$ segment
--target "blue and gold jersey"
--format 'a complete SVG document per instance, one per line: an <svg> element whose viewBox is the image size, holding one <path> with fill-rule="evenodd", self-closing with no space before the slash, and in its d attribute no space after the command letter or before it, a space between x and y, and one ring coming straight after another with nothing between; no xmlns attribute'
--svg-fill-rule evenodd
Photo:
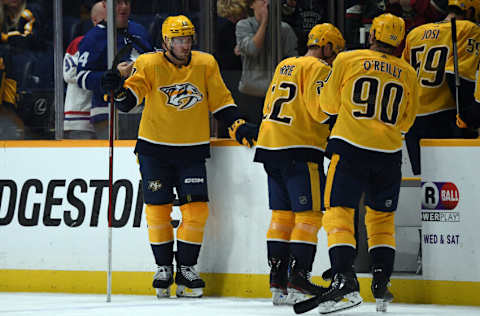
<svg viewBox="0 0 480 316"><path fill-rule="evenodd" d="M309 56L288 58L284 60L277 66L266 96L263 112L263 120L260 127L256 150L255 161L265 162L274 159L312 161L322 160L329 132L327 123L328 117L319 107L319 96L322 88L330 75L331 69L329 65L317 58Z"/></svg>
<svg viewBox="0 0 480 316"><path fill-rule="evenodd" d="M126 81L124 86L132 91L139 105L145 98L145 106L140 123L136 150L140 152L145 151L139 148L139 143L150 150L155 150L155 146L164 148L177 149L192 147L202 148L199 158L201 159L209 156L210 129L209 112L214 113L235 105L230 92L226 87L221 76L217 62L212 55L196 51L192 51L191 61L186 66L177 66L170 62L162 52L149 53L141 55L136 61L132 70L132 74Z"/></svg>
<svg viewBox="0 0 480 316"><path fill-rule="evenodd" d="M419 99L417 116L422 116L456 108L455 101L445 79L445 73L454 73L451 23L445 21L435 23L431 23L419 26L414 29L407 35L403 58L413 66L417 72L417 78L419 85ZM479 50L480 44L480 27L472 22L465 20L456 21L457 35L458 63L460 77L468 81L475 81L476 73L480 58Z"/></svg>
<svg viewBox="0 0 480 316"><path fill-rule="evenodd" d="M320 96L320 104L322 109L329 114L338 116L331 133L327 150L330 152L332 142L346 144L352 148L367 150L371 153L396 154L401 153L402 143L402 133L406 133L414 122L418 100L416 78L416 74L413 68L405 61L392 55L368 49L339 53L334 62L332 74Z"/></svg>

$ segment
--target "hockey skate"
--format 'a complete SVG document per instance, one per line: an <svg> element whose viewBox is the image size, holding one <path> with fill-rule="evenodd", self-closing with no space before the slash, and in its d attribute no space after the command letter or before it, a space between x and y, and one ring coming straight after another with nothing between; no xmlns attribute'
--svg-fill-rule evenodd
<svg viewBox="0 0 480 316"><path fill-rule="evenodd" d="M156 294L157 298L170 297L170 287L173 283L173 266L158 266L157 271L154 275L153 282L152 286L156 289Z"/></svg>
<svg viewBox="0 0 480 316"><path fill-rule="evenodd" d="M272 299L273 305L283 305L287 304L288 294L287 290L288 270L288 260L277 258L270 258L268 263L271 269L270 272L270 289L272 293Z"/></svg>
<svg viewBox="0 0 480 316"><path fill-rule="evenodd" d="M288 282L287 286L288 296L287 300L287 304L292 305L301 301L303 301L313 296L317 296L321 295L327 291L327 289L321 286L315 284L311 282L311 273L303 269L299 269L291 271Z"/></svg>
<svg viewBox="0 0 480 316"><path fill-rule="evenodd" d="M373 277L371 287L372 293L376 301L376 312L386 312L388 303L393 302L393 294L389 291L388 286L390 286L389 279L386 275L382 267L373 267L372 272Z"/></svg>
<svg viewBox="0 0 480 316"><path fill-rule="evenodd" d="M193 266L182 266L177 267L177 272L175 276L175 282L177 286L176 295L178 297L185 297L198 298L203 296L203 289L205 286L205 282L203 281L195 270Z"/></svg>
<svg viewBox="0 0 480 316"><path fill-rule="evenodd" d="M355 307L359 305L363 300L359 293L359 284L354 272L349 272L345 273L336 273L331 284L327 291L320 296L321 302L318 309L320 314L328 314Z"/></svg>

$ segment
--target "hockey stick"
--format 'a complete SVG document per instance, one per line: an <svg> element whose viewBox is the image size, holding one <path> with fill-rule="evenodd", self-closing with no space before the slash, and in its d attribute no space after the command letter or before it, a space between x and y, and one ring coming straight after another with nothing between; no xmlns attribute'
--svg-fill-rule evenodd
<svg viewBox="0 0 480 316"><path fill-rule="evenodd" d="M459 95L460 85L460 80L458 62L458 49L457 45L456 22L456 18L452 16L451 23L451 31L453 55L454 68L455 84L455 93L456 113L457 111L456 118L457 118L456 123L459 128L468 128L461 118L460 107Z"/></svg>
<svg viewBox="0 0 480 316"><path fill-rule="evenodd" d="M317 307L324 301L321 296L315 296L313 297L308 299L294 304L293 307L294 311L296 314L300 314L305 313Z"/></svg>
<svg viewBox="0 0 480 316"><path fill-rule="evenodd" d="M110 104L109 113L109 164L108 187L109 192L108 207L108 260L107 283L107 302L111 302L112 282L112 233L113 211L113 164L114 148L115 114L114 93L110 92L108 96L109 106ZM131 43L123 46L113 59L111 70L116 69L121 60L131 49Z"/></svg>

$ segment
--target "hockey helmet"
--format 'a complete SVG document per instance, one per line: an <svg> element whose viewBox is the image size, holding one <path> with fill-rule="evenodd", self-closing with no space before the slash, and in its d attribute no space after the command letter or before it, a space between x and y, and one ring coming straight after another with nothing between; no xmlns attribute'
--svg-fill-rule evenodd
<svg viewBox="0 0 480 316"><path fill-rule="evenodd" d="M195 28L190 19L183 15L179 15L177 16L171 16L166 18L162 25L162 36L165 43L170 48L172 39L176 37L188 36L192 36L195 41Z"/></svg>
<svg viewBox="0 0 480 316"><path fill-rule="evenodd" d="M308 36L307 47L314 46L322 46L332 43L333 51L337 54L345 48L345 41L340 31L333 25L329 23L324 23L315 25L310 31Z"/></svg>
<svg viewBox="0 0 480 316"><path fill-rule="evenodd" d="M372 25L370 29L370 36L374 36L377 41L396 47L402 42L405 35L405 23L403 19L392 14L386 13L374 18Z"/></svg>

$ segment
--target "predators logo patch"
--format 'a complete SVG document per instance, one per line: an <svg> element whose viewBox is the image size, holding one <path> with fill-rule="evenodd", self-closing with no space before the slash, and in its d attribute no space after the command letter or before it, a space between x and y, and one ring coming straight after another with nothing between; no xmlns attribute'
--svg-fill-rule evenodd
<svg viewBox="0 0 480 316"><path fill-rule="evenodd" d="M160 87L159 90L166 94L168 99L167 104L174 107L178 110L186 110L192 107L203 99L203 95L197 87L192 84L187 82L188 83L176 84L164 87Z"/></svg>

